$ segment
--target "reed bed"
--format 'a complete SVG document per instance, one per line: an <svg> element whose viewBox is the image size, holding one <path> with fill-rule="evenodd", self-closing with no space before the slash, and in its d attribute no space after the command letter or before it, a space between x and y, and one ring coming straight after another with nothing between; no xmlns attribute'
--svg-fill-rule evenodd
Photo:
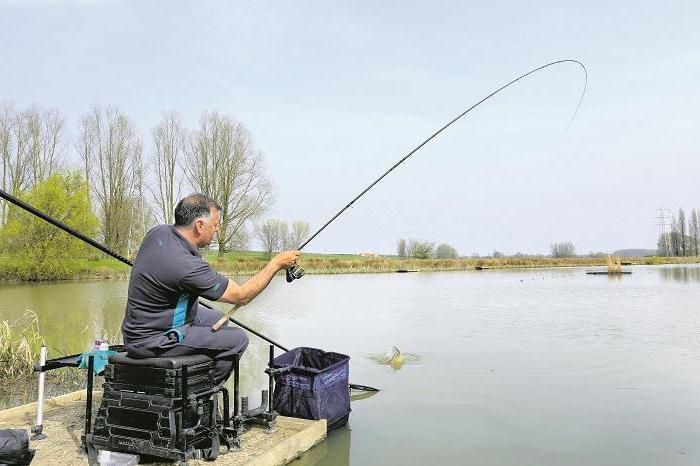
<svg viewBox="0 0 700 466"><path fill-rule="evenodd" d="M0 320L0 409L11 406L33 401L36 395L38 376L34 371L34 365L39 362L40 346L45 343L40 330L40 323L36 314L29 310L15 320ZM86 371L74 368L66 368L46 373L46 396L53 396L79 389L84 387L86 382ZM61 357L61 353L49 347L49 357Z"/></svg>
<svg viewBox="0 0 700 466"><path fill-rule="evenodd" d="M609 273L620 273L622 270L621 261L620 257L615 257L607 256L606 260L606 264L608 272Z"/></svg>
<svg viewBox="0 0 700 466"><path fill-rule="evenodd" d="M27 311L24 315L13 321L4 320L0 321L0 380L4 383L12 383L31 374L33 370L33 364L38 361L39 349L43 342L40 334L38 318L34 312Z"/></svg>

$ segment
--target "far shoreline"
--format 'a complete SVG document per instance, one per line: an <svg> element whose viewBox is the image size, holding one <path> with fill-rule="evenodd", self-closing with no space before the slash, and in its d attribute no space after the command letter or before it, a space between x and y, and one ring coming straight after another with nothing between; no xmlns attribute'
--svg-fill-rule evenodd
<svg viewBox="0 0 700 466"><path fill-rule="evenodd" d="M579 257L563 258L541 257L525 257L438 259L403 259L393 256L368 257L348 254L309 254L302 256L300 263L308 275L328 275L412 272L445 272L495 269L496 270L546 268L589 267L606 267L606 257ZM111 259L99 258L94 260L77 260L73 271L67 275L50 278L31 277L27 279L13 277L13 272L6 261L0 261L0 283L6 284L19 283L47 283L69 281L97 281L124 280L129 278L130 268ZM268 253L243 251L228 253L221 258L215 253L211 253L206 257L215 270L227 276L251 276L263 268L269 257ZM622 257L623 266L690 264L700 264L700 256L684 257L670 257L649 256L645 257Z"/></svg>

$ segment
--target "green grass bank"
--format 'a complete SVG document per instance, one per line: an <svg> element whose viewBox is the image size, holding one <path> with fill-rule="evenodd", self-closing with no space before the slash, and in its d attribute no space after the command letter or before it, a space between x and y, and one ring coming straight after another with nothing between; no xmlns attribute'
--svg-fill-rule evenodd
<svg viewBox="0 0 700 466"><path fill-rule="evenodd" d="M494 269L587 266L606 266L606 258L581 257L565 258L537 257L472 258L452 259L402 259L392 256L369 257L346 254L321 254L309 253L302 256L299 264L310 274L390 273L405 270L426 272L474 270L478 267ZM28 264L25 258L2 255L0 259L0 281L8 282L19 281L31 281L100 279L127 279L131 268L113 259L99 256L88 259L71 259L58 274L43 273L41 264ZM251 275L260 270L269 259L269 254L262 252L248 251L227 252L222 258L215 252L208 253L207 259L217 271L229 275ZM623 258L622 262L637 265L683 264L700 263L700 257L653 257L631 257Z"/></svg>

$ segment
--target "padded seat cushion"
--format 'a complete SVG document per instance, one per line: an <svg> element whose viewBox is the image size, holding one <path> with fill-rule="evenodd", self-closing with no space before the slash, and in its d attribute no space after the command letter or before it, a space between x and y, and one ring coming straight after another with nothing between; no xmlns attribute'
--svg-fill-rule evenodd
<svg viewBox="0 0 700 466"><path fill-rule="evenodd" d="M129 357L126 353L120 353L109 356L109 364L131 365L145 367L150 367L168 369L178 369L184 365L191 366L208 362L213 361L213 359L205 355L200 355L172 356L167 357L138 359Z"/></svg>

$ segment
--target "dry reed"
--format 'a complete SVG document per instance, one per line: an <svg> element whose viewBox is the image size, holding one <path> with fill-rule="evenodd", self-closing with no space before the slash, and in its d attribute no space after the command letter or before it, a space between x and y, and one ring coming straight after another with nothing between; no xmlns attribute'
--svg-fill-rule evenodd
<svg viewBox="0 0 700 466"><path fill-rule="evenodd" d="M33 312L27 310L24 315L13 321L4 320L0 321L0 382L11 384L31 374L33 370L34 363L38 361L39 350L43 342L39 329L38 316Z"/></svg>

